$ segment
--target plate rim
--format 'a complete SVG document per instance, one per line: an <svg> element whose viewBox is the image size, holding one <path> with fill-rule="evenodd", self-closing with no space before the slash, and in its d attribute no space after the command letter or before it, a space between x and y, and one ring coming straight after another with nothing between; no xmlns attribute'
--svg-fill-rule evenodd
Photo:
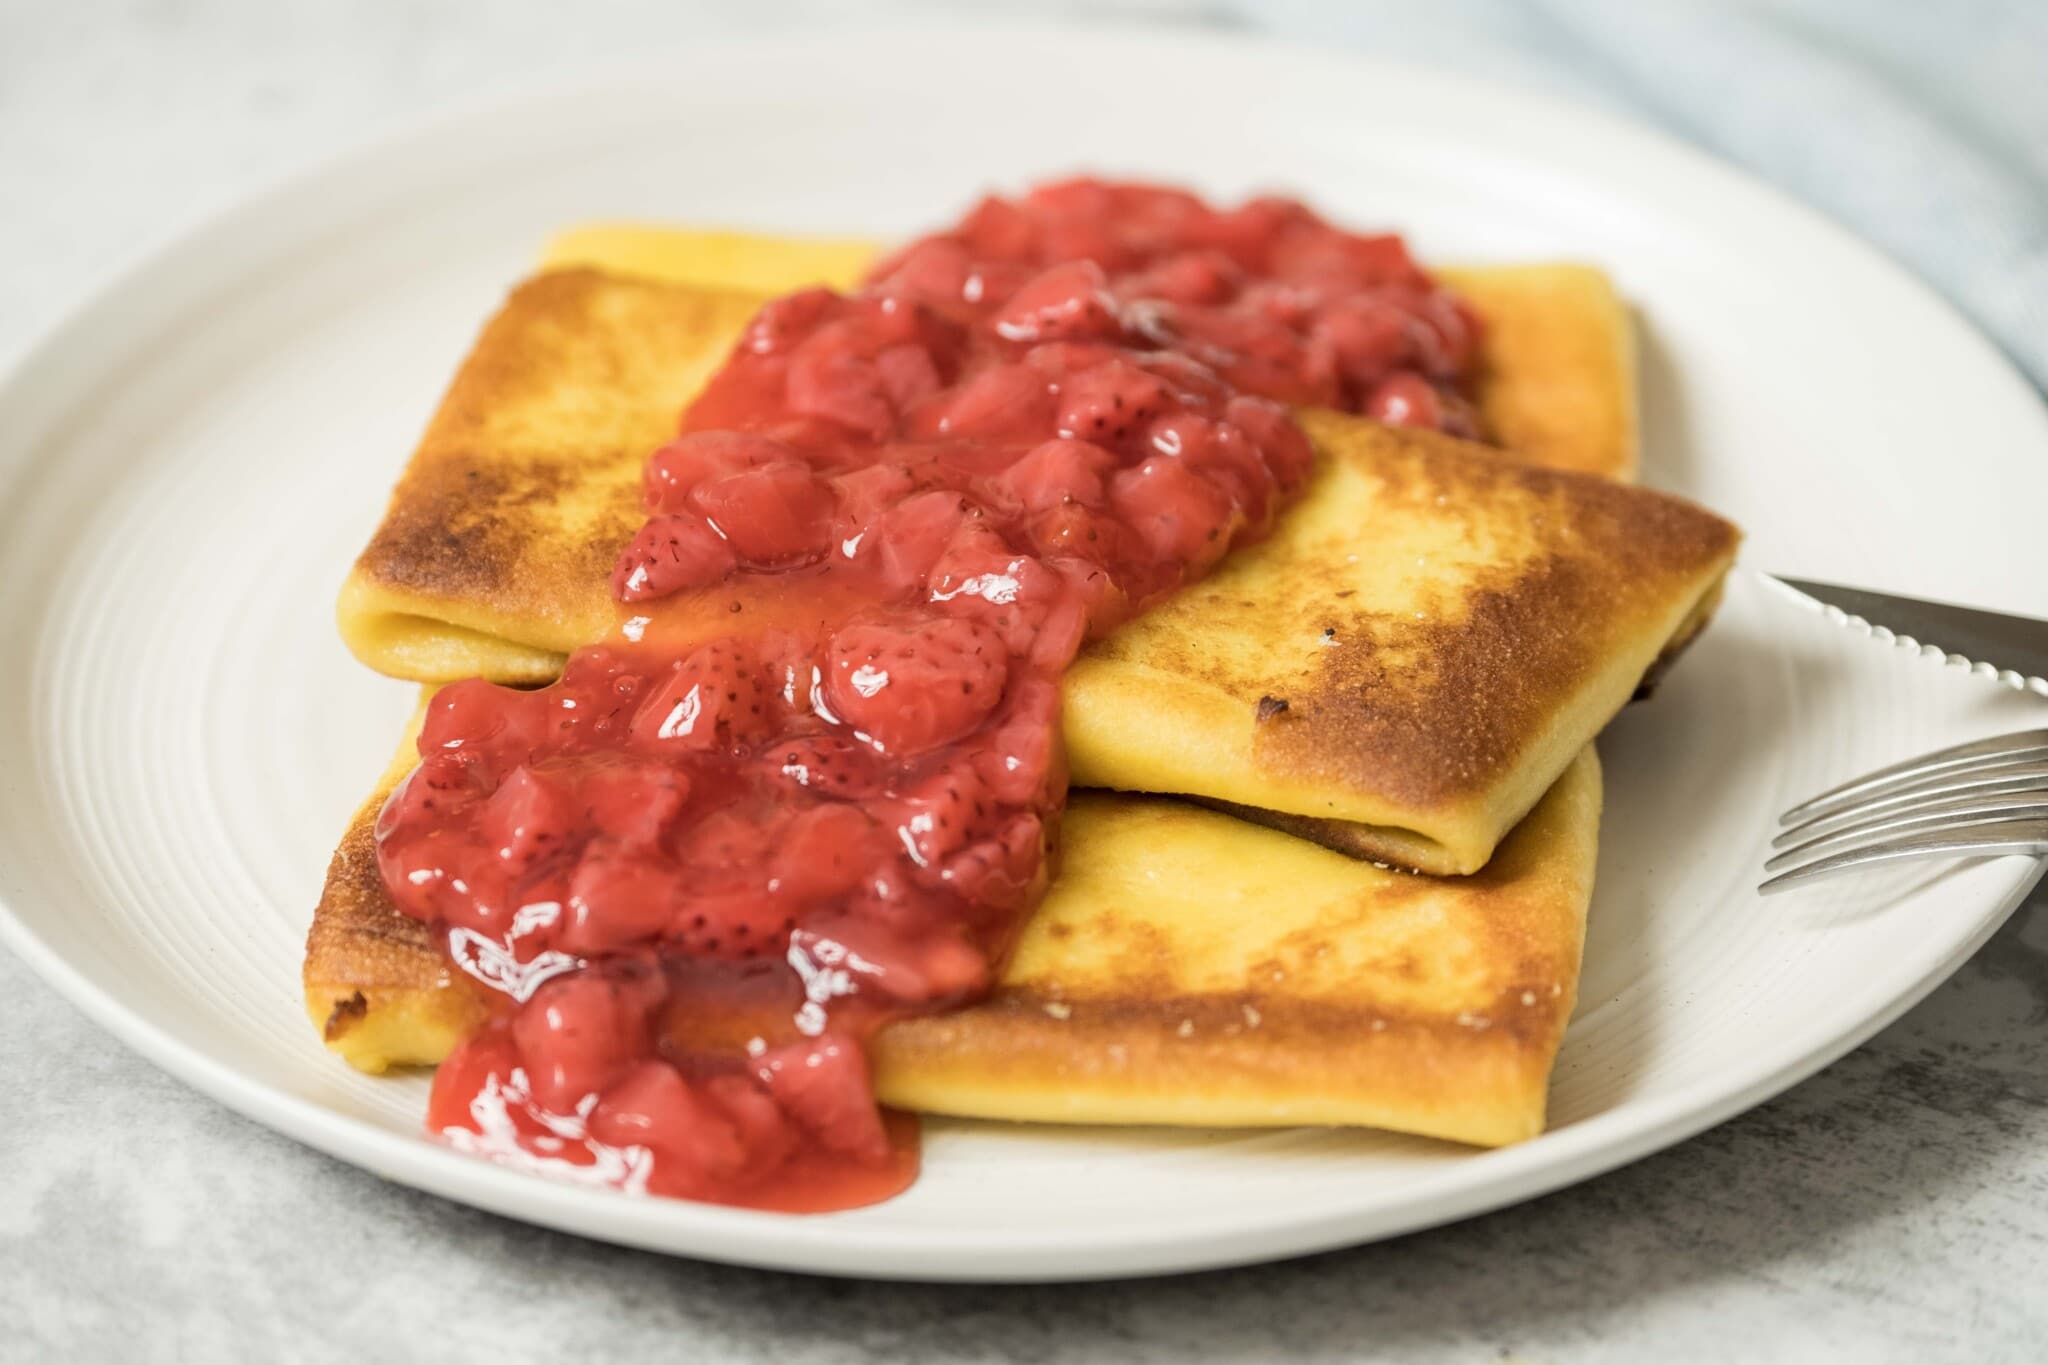
<svg viewBox="0 0 2048 1365"><path fill-rule="evenodd" d="M1074 1280L1184 1271L1294 1256L1441 1224L1530 1198L1620 1166L1727 1119L1828 1065L1913 1007L1981 946L2031 890L2048 861L2014 862L2019 875L1962 936L1885 1005L1813 1049L1791 1056L1732 1091L1708 1077L1658 1100L1650 1113L1615 1108L1523 1146L1486 1154L1482 1176L1449 1189L1339 1208L1319 1217L1247 1224L1240 1214L1193 1231L1184 1223L1158 1234L1121 1229L1091 1244L1082 1228L1062 1237L962 1236L963 1229L863 1228L849 1236L835 1220L646 1200L524 1176L375 1125L248 1075L145 1018L40 937L0 885L0 941L76 1007L136 1052L227 1107L308 1146L403 1184L522 1220L648 1249L754 1266L884 1278L978 1281ZM1826 246L1885 274L1947 319L1953 338L2024 393L2039 396L2007 355L1919 276L1829 218L1753 175L1652 128L1527 87L1281 39L1125 24L1040 23L854 26L862 43L914 41L942 48L963 41L1071 42L1077 29L1095 41L1198 50L1220 60L1313 62L1334 69L1508 101L1552 124L1629 145L1689 179L1728 189L1776 216L1793 215ZM56 317L0 364L0 412L22 407L38 378L77 367L95 332L121 336L124 295L145 277L161 287L165 262L214 249L332 182L377 175L380 164L417 146L443 145L477 123L541 104L598 94L623 99L647 82L675 79L672 54L504 87L391 121L154 236L77 293ZM709 39L689 50L692 59L783 51L807 39L752 32ZM22 458L0 470L0 484L35 477L33 442L24 442ZM1088 1266L1029 1264L1055 1250L1094 1258ZM945 1266L948 1255L983 1257L986 1263ZM2036 406L2044 443L2048 445L2048 410ZM69 413L77 399L67 392L53 407Z"/></svg>

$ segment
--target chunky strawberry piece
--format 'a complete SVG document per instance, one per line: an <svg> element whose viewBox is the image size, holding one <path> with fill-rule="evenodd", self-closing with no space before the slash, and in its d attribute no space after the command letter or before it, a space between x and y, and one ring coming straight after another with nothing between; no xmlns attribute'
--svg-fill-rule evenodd
<svg viewBox="0 0 2048 1365"><path fill-rule="evenodd" d="M990 195L971 210L954 234L978 261L1010 261L1036 259L1042 255L1037 249L1038 224L1015 203Z"/></svg>
<svg viewBox="0 0 2048 1365"><path fill-rule="evenodd" d="M648 1035L650 1003L637 983L594 971L586 971L545 983L512 1022L511 1034L536 1101L560 1111L574 1110L591 1092L600 1091L625 1072L644 1054Z"/></svg>
<svg viewBox="0 0 2048 1365"><path fill-rule="evenodd" d="M734 569L738 558L724 537L698 515L681 514L657 516L644 525L617 561L612 574L612 594L623 603L649 601L718 582Z"/></svg>
<svg viewBox="0 0 2048 1365"><path fill-rule="evenodd" d="M1052 506L1031 521L1028 532L1034 547L1050 561L1064 556L1108 563L1115 563L1122 554L1125 529L1114 517L1077 499Z"/></svg>
<svg viewBox="0 0 2048 1365"><path fill-rule="evenodd" d="M931 353L921 345L906 343L884 349L875 357L875 366L882 390L894 410L901 412L941 392L943 381Z"/></svg>
<svg viewBox="0 0 2048 1365"><path fill-rule="evenodd" d="M604 755L583 764L575 793L590 827L630 849L656 847L690 795L690 780L687 772L663 764L619 756ZM562 803L557 803L549 813L568 814Z"/></svg>
<svg viewBox="0 0 2048 1365"><path fill-rule="evenodd" d="M1207 565L1227 550L1234 510L1227 494L1180 459L1157 455L1135 468L1118 474L1111 486L1111 504L1118 514L1160 559Z"/></svg>
<svg viewBox="0 0 2048 1365"><path fill-rule="evenodd" d="M1044 827L1038 815L1027 811L1012 816L989 838L977 840L948 856L938 868L939 881L954 893L989 910L1016 912L1026 907L1036 891L1035 880L1044 867Z"/></svg>
<svg viewBox="0 0 2048 1365"><path fill-rule="evenodd" d="M838 308L840 301L831 290L813 288L782 297L765 305L750 324L740 343L741 353L762 356L785 355L812 333L821 322Z"/></svg>
<svg viewBox="0 0 2048 1365"><path fill-rule="evenodd" d="M504 1085L520 1064L516 1047L502 1029L490 1029L460 1044L436 1069L429 1098L426 1126L431 1133L447 1134L453 1131L468 1135L477 1134L495 1115Z"/></svg>
<svg viewBox="0 0 2048 1365"><path fill-rule="evenodd" d="M524 765L514 769L482 805L478 826L485 845L512 876L524 876L537 861L561 851L574 833L574 811L569 795L557 782Z"/></svg>
<svg viewBox="0 0 2048 1365"><path fill-rule="evenodd" d="M1008 672L1007 652L998 638L971 620L935 619L904 625L879 622L851 624L834 635L829 652L824 697L836 718L873 740L886 753L910 756L963 737L998 705Z"/></svg>
<svg viewBox="0 0 2048 1365"><path fill-rule="evenodd" d="M1445 427L1446 407L1444 398L1428 380L1414 371L1400 371L1380 381L1370 391L1364 409L1365 415L1392 425L1440 428Z"/></svg>
<svg viewBox="0 0 2048 1365"><path fill-rule="evenodd" d="M823 418L871 439L885 435L894 423L894 412L873 359L859 351L849 334L827 327L805 342L794 354L788 368L787 401L792 412Z"/></svg>
<svg viewBox="0 0 2048 1365"><path fill-rule="evenodd" d="M907 911L902 902L872 897L852 900L846 911L815 916L811 926L792 935L791 956L801 958L813 971L844 972L865 991L885 998L897 1007L926 1006L969 999L986 990L990 974L987 949L970 942L962 926L933 926Z"/></svg>
<svg viewBox="0 0 2048 1365"><path fill-rule="evenodd" d="M771 701L762 688L760 671L740 648L731 642L713 642L676 662L640 702L631 725L632 741L647 751L732 750L768 732Z"/></svg>
<svg viewBox="0 0 2048 1365"><path fill-rule="evenodd" d="M1125 442L1174 405L1172 393L1164 382L1132 362L1118 357L1073 375L1062 385L1057 421L1060 436L1110 446Z"/></svg>
<svg viewBox="0 0 2048 1365"><path fill-rule="evenodd" d="M642 1147L655 1151L674 1176L695 1184L732 1176L744 1169L750 1156L738 1127L717 1102L694 1090L673 1065L655 1059L641 1062L607 1090L589 1120L590 1137L617 1148Z"/></svg>
<svg viewBox="0 0 2048 1365"><path fill-rule="evenodd" d="M673 846L674 855L698 884L726 886L753 883L771 854L782 831L779 810L764 818L758 813L730 805L708 811L678 837Z"/></svg>
<svg viewBox="0 0 2048 1365"><path fill-rule="evenodd" d="M1044 431L1045 419L1053 412L1053 390L1043 372L1025 365L1009 364L990 367L914 414L911 431L921 437L948 437L957 439L1028 440Z"/></svg>
<svg viewBox="0 0 2048 1365"><path fill-rule="evenodd" d="M1178 458L1187 468L1218 488L1255 525L1264 523L1271 495L1278 484L1276 476L1262 449L1239 427L1227 420L1217 421L1186 414L1176 414L1153 423L1146 434L1150 448L1160 454Z"/></svg>
<svg viewBox="0 0 2048 1365"><path fill-rule="evenodd" d="M437 932L451 966L495 1002L489 1022L442 1065L429 1104L428 1125L461 1149L644 1192L793 1211L848 1207L894 1194L915 1174L915 1131L876 1107L864 1047L877 1028L983 997L1045 884L1066 786L1058 677L1079 651L1264 528L1310 474L1315 453L1285 405L1312 403L1469 435L1478 425L1465 392L1482 336L1472 312L1415 266L1398 238L1346 234L1295 202L1267 198L1220 211L1177 189L1076 179L981 202L953 229L908 245L853 294L808 290L768 304L644 470L647 522L616 555L611 591L627 610L615 635L571 655L557 684L530 693L471 680L442 689L427 710L416 769L376 821L378 865L395 905Z"/></svg>
<svg viewBox="0 0 2048 1365"><path fill-rule="evenodd" d="M928 578L928 600L950 614L979 621L993 631L1009 654L1032 659L1049 622L1069 605L1079 614L1080 604L1072 601L1069 583L1059 572L1033 556L957 541L934 567ZM1078 649L1078 636L1067 643Z"/></svg>
<svg viewBox="0 0 2048 1365"><path fill-rule="evenodd" d="M1056 391L1061 381L1090 368L1126 358L1129 353L1128 349L1100 342L1054 341L1034 346L1024 353L1023 364L1046 378ZM1148 354L1148 363L1154 358Z"/></svg>
<svg viewBox="0 0 2048 1365"><path fill-rule="evenodd" d="M693 893L671 921L666 941L671 950L697 958L743 962L782 954L788 933L795 927L789 898L776 894L773 884L756 881L720 890L700 889Z"/></svg>
<svg viewBox="0 0 2048 1365"><path fill-rule="evenodd" d="M992 324L998 335L1009 341L1030 342L1064 339L1117 338L1123 330L1115 297L1109 292L1102 268L1090 260L1077 260L1053 267L1018 289L995 316Z"/></svg>
<svg viewBox="0 0 2048 1365"><path fill-rule="evenodd" d="M1290 491L1299 487L1307 478L1313 464L1314 451L1306 436L1279 405L1263 398L1240 396L1231 399L1224 409L1225 418L1243 432L1260 450L1280 487Z"/></svg>
<svg viewBox="0 0 2048 1365"><path fill-rule="evenodd" d="M926 778L900 801L892 818L898 840L916 869L933 869L989 822L993 809L985 781L972 763L960 762L941 769Z"/></svg>
<svg viewBox="0 0 2048 1365"><path fill-rule="evenodd" d="M619 951L650 940L667 930L686 896L686 882L680 870L667 860L614 839L592 840L569 881L566 913L554 940L562 949L583 957Z"/></svg>
<svg viewBox="0 0 2048 1365"><path fill-rule="evenodd" d="M888 835L875 818L857 806L830 802L801 811L789 824L769 864L769 888L777 895L804 905L819 902L847 893L863 875L889 855Z"/></svg>
<svg viewBox="0 0 2048 1365"><path fill-rule="evenodd" d="M478 756L509 756L516 764L542 740L545 725L532 694L505 689L481 679L466 679L439 689L428 706L417 747L423 755L438 751L461 751Z"/></svg>
<svg viewBox="0 0 2048 1365"><path fill-rule="evenodd" d="M919 470L896 462L863 466L836 476L831 480L840 511L835 531L840 540L840 552L850 557L857 551L865 533L878 518L905 501L921 487Z"/></svg>
<svg viewBox="0 0 2048 1365"><path fill-rule="evenodd" d="M643 476L644 501L650 513L676 513L690 510L689 495L699 486L755 466L790 460L796 453L785 444L754 433L709 431L686 434L655 452L646 465Z"/></svg>
<svg viewBox="0 0 2048 1365"><path fill-rule="evenodd" d="M1339 384L1366 385L1412 361L1414 318L1405 310L1383 299L1363 298L1348 307L1324 310L1309 329L1309 344L1326 373Z"/></svg>
<svg viewBox="0 0 2048 1365"><path fill-rule="evenodd" d="M704 1085L705 1097L716 1105L737 1136L753 1167L773 1171L782 1165L800 1142L794 1123L759 1081L748 1075L732 1074L711 1077Z"/></svg>
<svg viewBox="0 0 2048 1365"><path fill-rule="evenodd" d="M912 495L873 520L859 550L873 566L885 588L893 592L911 592L922 586L928 573L957 538L966 533L980 509L954 489L939 489Z"/></svg>
<svg viewBox="0 0 2048 1365"><path fill-rule="evenodd" d="M1101 446L1086 441L1064 438L1043 443L1012 464L999 481L1006 493L1025 509L1033 512L1072 503L1100 506L1104 498L1104 478L1119 465L1117 455Z"/></svg>
<svg viewBox="0 0 2048 1365"><path fill-rule="evenodd" d="M1064 756L1057 743L1055 727L1059 704L1057 688L1042 680L1035 679L1021 684L1015 691L1002 724L991 732L989 745L974 756L982 786L995 801L1011 807L1042 808L1057 804L1066 787Z"/></svg>
<svg viewBox="0 0 2048 1365"><path fill-rule="evenodd" d="M743 566L752 569L769 569L806 563L824 553L830 542L834 501L831 491L804 462L782 459L722 477L696 487L690 500L711 528L724 538Z"/></svg>
<svg viewBox="0 0 2048 1365"><path fill-rule="evenodd" d="M811 1043L794 1044L767 1051L757 1061L755 1071L780 1106L832 1150L865 1160L880 1161L887 1156L887 1141L874 1106L865 1055L856 1040L828 1035Z"/></svg>
<svg viewBox="0 0 2048 1365"><path fill-rule="evenodd" d="M939 238L919 241L878 268L873 275L876 287L934 308L947 309L976 303L970 283L977 276L974 251L962 242Z"/></svg>
<svg viewBox="0 0 2048 1365"><path fill-rule="evenodd" d="M1245 282L1245 271L1231 256L1218 249L1194 249L1170 255L1121 282L1120 287L1127 296L1139 299L1156 298L1184 304L1215 305L1226 303L1236 297Z"/></svg>
<svg viewBox="0 0 2048 1365"><path fill-rule="evenodd" d="M823 797L862 802L884 788L886 779L870 746L837 734L796 736L767 750L766 759L770 772L795 788Z"/></svg>

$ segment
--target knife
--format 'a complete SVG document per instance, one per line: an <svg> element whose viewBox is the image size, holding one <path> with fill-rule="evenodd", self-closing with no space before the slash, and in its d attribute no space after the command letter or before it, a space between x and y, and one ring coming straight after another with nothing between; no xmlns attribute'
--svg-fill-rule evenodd
<svg viewBox="0 0 2048 1365"><path fill-rule="evenodd" d="M1838 624L1862 627L1875 639L1925 653L1931 650L1966 664L1977 675L1996 678L2010 685L2048 696L2048 621L1826 583L1767 574L1762 576L1815 605Z"/></svg>

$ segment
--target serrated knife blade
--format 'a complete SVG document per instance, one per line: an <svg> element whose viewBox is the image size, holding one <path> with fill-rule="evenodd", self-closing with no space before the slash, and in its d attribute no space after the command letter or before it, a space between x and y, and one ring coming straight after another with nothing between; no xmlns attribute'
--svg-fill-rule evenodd
<svg viewBox="0 0 2048 1365"><path fill-rule="evenodd" d="M1922 653L1937 653L1968 666L1973 673L2048 696L2048 621L1946 603L1923 600L1841 585L1774 575L1763 576L1823 610L1835 622L1866 629L1874 640Z"/></svg>

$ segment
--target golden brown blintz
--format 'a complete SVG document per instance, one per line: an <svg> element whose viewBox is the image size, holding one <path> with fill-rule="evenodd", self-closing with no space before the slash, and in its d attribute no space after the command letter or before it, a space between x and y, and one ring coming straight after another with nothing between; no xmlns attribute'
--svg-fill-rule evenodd
<svg viewBox="0 0 2048 1365"><path fill-rule="evenodd" d="M1595 859L1601 792L1597 758L1587 748L1478 876L1436 879L1380 868L1283 834L1172 799L1078 792L1063 821L1061 870L988 999L965 1011L896 1023L878 1034L870 1049L879 1093L888 1104L929 1112L1024 1121L1219 1126L1334 1124L1376 1126L1492 1146L1541 1132L1547 1077L1573 1004ZM386 793L412 766L418 715L377 793L360 809L333 860L309 936L304 969L305 1007L330 1048L363 1070L438 1063L484 1016L480 992L446 968L426 929L393 906L374 865L373 820Z"/></svg>
<svg viewBox="0 0 2048 1365"><path fill-rule="evenodd" d="M1266 540L1235 552L1207 576L1086 650L1063 679L1068 757L1076 785L1191 795L1350 853L1437 873L1472 873L1670 652L1687 642L1710 611L1739 540L1731 524L1683 500L1609 481L1521 465L1471 443L1316 411L1298 414L1319 453L1311 484Z"/></svg>
<svg viewBox="0 0 2048 1365"><path fill-rule="evenodd" d="M1548 1076L1575 999L1586 911L1592 889L1601 799L1599 763L1589 746L1478 875L1437 879L1377 867L1290 836L1170 799L1077 792L1065 821L1062 869L991 998L968 1011L901 1022L880 1035L873 1054L882 1098L911 1110L1023 1121L1239 1126L1310 1124L1372 1126L1495 1146L1542 1132Z"/></svg>

